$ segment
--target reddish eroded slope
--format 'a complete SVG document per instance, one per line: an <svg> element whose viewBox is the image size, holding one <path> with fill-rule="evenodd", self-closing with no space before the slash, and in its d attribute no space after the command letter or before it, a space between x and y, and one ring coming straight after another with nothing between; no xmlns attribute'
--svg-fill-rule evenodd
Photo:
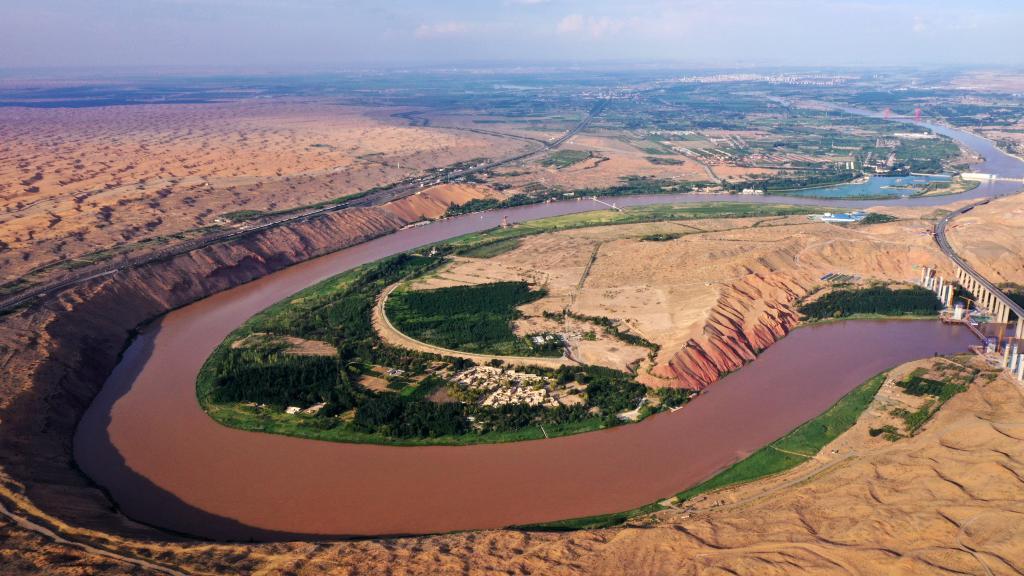
<svg viewBox="0 0 1024 576"><path fill-rule="evenodd" d="M72 440L76 424L110 373L136 327L170 310L301 261L393 232L408 222L381 209L370 208L339 211L288 227L272 228L232 242L215 245L141 267L97 278L38 304L0 317L0 467L0 481L18 491L25 490L40 508L61 512L64 519L129 535L153 534L112 511L106 497L76 470L72 457Z"/></svg>
<svg viewBox="0 0 1024 576"><path fill-rule="evenodd" d="M664 363L657 365L651 372L657 376L673 380L675 385L696 389L701 389L714 382L723 374L733 371L754 359L758 353L784 336L799 323L799 316L793 306L796 300L807 293L806 287L787 277L753 273L748 276L724 288L718 301L710 312L701 337L690 339Z"/></svg>
<svg viewBox="0 0 1024 576"><path fill-rule="evenodd" d="M464 204L472 200L477 200L487 198L504 198L501 194L490 188L485 186L462 184L446 184L425 189L418 193L386 204L382 208L411 223L423 219L436 219L444 215L451 206Z"/></svg>

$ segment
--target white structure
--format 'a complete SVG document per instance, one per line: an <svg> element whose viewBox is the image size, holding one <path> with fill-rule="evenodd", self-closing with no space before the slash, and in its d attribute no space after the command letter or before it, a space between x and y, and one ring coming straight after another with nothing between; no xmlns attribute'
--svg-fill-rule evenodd
<svg viewBox="0 0 1024 576"><path fill-rule="evenodd" d="M856 223L863 219L867 214L861 210L856 212L846 213L832 213L826 212L820 217L821 221L831 223Z"/></svg>
<svg viewBox="0 0 1024 576"><path fill-rule="evenodd" d="M997 175L993 174L983 173L973 173L969 172L967 173L961 173L960 177L964 180L984 182L991 182L997 180Z"/></svg>

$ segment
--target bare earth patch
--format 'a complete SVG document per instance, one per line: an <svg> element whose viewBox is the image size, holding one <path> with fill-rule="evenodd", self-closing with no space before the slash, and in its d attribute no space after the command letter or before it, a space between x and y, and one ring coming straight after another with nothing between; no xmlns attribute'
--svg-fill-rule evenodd
<svg viewBox="0 0 1024 576"><path fill-rule="evenodd" d="M747 362L799 323L795 302L823 283L821 276L833 272L885 281L906 282L917 278L920 265L937 266L950 278L952 274L927 232L930 223L916 219L920 212L905 211L903 220L881 225L845 227L810 221L806 216L707 220L596 227L526 237L515 249L489 258L456 258L452 264L413 283L413 290L522 279L547 290L548 296L521 308L524 317L516 322L516 333L559 332L570 344L572 357L580 362L636 371L646 385L701 388ZM561 322L549 316L567 309L578 315L610 318L623 330L661 346L653 364L648 359L648 348L627 344L595 323L568 318ZM643 241L650 234L679 234L677 239L660 242Z"/></svg>
<svg viewBox="0 0 1024 576"><path fill-rule="evenodd" d="M337 356L337 349L328 342L313 340L309 340L291 336L283 336L264 333L254 333L231 343L231 348L238 349L252 347L258 345L285 345L285 353L294 355L307 356Z"/></svg>

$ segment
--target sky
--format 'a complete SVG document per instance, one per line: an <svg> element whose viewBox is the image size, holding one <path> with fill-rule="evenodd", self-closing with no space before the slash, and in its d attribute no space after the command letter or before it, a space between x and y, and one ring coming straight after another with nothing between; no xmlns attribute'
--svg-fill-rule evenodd
<svg viewBox="0 0 1024 576"><path fill-rule="evenodd" d="M763 65L796 66L968 65L1016 66L1024 63L1024 2L1013 0L400 0L0 0L0 68L66 68L163 66L288 68L301 66L362 67L416 65L525 64L587 65L592 63L655 62L714 67Z"/></svg>

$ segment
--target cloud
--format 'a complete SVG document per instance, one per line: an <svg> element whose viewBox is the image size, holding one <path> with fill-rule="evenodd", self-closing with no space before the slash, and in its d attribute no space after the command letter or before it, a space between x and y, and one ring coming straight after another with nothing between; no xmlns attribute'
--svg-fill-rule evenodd
<svg viewBox="0 0 1024 576"><path fill-rule="evenodd" d="M472 27L468 24L464 22L454 21L448 21L444 22L434 23L429 24L425 23L419 25L414 32L414 37L418 39L432 39L456 36L462 35L470 31Z"/></svg>
<svg viewBox="0 0 1024 576"><path fill-rule="evenodd" d="M572 14L564 17L560 20L556 26L557 33L566 35L581 34L586 34L596 39L615 34L624 29L626 24L624 21L607 17L593 18L595 17L585 17L579 14Z"/></svg>
<svg viewBox="0 0 1024 576"><path fill-rule="evenodd" d="M574 14L563 17L558 23L556 27L556 31L561 34L571 34L581 32L584 26L584 17L578 14Z"/></svg>

